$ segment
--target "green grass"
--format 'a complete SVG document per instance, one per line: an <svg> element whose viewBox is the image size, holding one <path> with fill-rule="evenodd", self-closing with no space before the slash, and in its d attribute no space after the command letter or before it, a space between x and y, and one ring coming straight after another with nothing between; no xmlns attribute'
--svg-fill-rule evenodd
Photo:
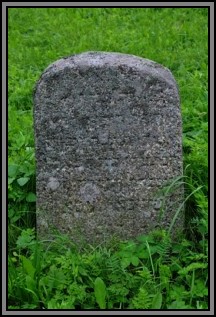
<svg viewBox="0 0 216 317"><path fill-rule="evenodd" d="M200 8L68 8L9 8L8 19L8 117L8 266L8 303L10 309L101 309L208 309L208 304L208 174L208 9ZM35 176L33 120L32 111L33 107L32 94L36 81L47 66L61 57L92 50L121 52L136 55L153 60L169 68L175 77L178 84L181 101L183 124L183 143L186 216L185 231L178 241L171 241L168 232L159 229L148 236L138 237L132 241L114 241L96 248L88 246L81 250L74 246L67 237L59 236L55 242L37 242L34 231L35 221Z"/></svg>

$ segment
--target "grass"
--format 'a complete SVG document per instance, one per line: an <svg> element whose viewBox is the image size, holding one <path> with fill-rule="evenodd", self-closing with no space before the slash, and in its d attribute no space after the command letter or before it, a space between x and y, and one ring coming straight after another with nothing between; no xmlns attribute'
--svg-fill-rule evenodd
<svg viewBox="0 0 216 317"><path fill-rule="evenodd" d="M8 196L8 309L145 309L208 309L208 83L208 11L204 8L43 8L9 8L8 15ZM32 92L36 81L45 68L51 63L62 57L89 50L121 52L136 55L153 60L169 68L175 77L179 87L181 101L183 124L183 143L186 219L184 235L180 236L178 241L170 240L169 232L159 229L147 236L138 237L132 241L121 241L113 240L110 244L94 247L86 245L81 251L65 236L60 236L53 242L37 241L35 237L35 176Z"/></svg>

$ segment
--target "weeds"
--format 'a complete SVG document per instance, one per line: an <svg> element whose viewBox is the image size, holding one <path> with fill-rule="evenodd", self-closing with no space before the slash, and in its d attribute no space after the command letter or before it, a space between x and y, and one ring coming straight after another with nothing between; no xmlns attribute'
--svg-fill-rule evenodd
<svg viewBox="0 0 216 317"><path fill-rule="evenodd" d="M55 249L44 250L42 242L37 242L34 238L34 229L23 230L17 241L17 248L9 257L9 295L10 307L23 308L36 308L55 309L59 307L73 309L92 309L96 308L105 309L160 309L167 309L176 307L183 302L183 306L192 309L196 309L197 302L205 308L207 308L206 300L208 295L207 266L207 254L193 252L193 244L186 240L173 244L170 240L167 231L156 231L146 237L142 236L135 241L122 242L116 251L106 248L92 253L88 251L81 253L74 249L69 249L61 254L56 253Z"/></svg>

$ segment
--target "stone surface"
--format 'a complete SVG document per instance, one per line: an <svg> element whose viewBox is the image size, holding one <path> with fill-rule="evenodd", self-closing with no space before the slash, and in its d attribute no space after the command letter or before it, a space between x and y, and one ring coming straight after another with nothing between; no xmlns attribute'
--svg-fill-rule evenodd
<svg viewBox="0 0 216 317"><path fill-rule="evenodd" d="M43 73L36 85L34 96L34 116L36 149L37 223L38 232L41 237L50 236L55 228L70 235L74 241L86 240L91 243L100 242L115 235L123 239L128 239L147 232L158 225L167 228L182 200L181 191L174 192L166 201L164 216L158 221L163 199L156 195L159 188L169 180L182 175L182 138L180 106L177 85L170 71L166 68L152 61L134 56L117 53L95 52L88 52L61 59L49 66ZM183 215L177 219L176 226L181 228Z"/></svg>

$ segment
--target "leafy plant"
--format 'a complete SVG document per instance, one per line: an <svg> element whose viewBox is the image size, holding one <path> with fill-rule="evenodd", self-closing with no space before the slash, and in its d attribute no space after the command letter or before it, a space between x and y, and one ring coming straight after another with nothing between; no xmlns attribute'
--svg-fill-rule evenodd
<svg viewBox="0 0 216 317"><path fill-rule="evenodd" d="M94 289L96 300L101 310L106 308L106 286L104 282L101 278L97 277L95 280L94 285Z"/></svg>

